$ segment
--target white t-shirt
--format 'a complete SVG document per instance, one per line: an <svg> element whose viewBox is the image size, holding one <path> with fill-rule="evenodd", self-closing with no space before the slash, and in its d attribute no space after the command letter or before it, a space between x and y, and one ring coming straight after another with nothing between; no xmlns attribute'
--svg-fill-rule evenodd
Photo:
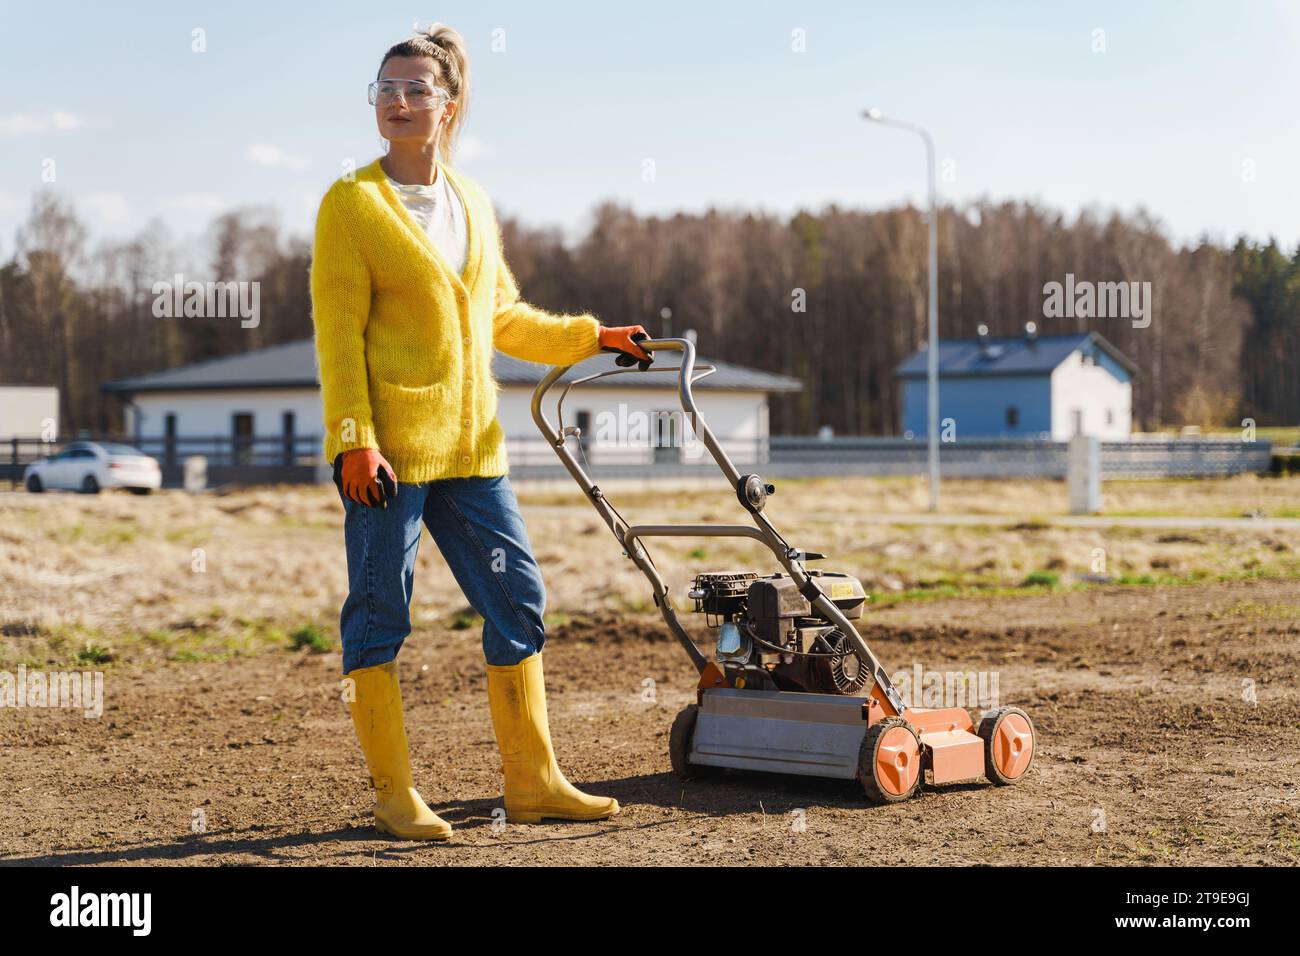
<svg viewBox="0 0 1300 956"><path fill-rule="evenodd" d="M459 276L463 275L468 256L468 227L464 206L457 191L443 172L439 169L434 183L430 185L398 183L388 176L389 181L412 217L426 232L438 250Z"/></svg>

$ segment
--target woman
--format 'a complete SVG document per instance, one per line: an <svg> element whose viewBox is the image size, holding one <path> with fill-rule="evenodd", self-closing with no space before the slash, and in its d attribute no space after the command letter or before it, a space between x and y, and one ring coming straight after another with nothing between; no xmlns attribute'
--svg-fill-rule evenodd
<svg viewBox="0 0 1300 956"><path fill-rule="evenodd" d="M426 525L470 603L482 617L490 709L503 766L505 807L510 821L597 820L618 812L617 800L585 794L568 783L556 764L549 736L542 667L544 588L509 479L491 364L494 347L524 360L550 364L573 364L605 350L649 360L634 340L641 327L605 328L591 315L551 315L523 303L504 257L491 202L480 186L447 166L466 112L469 74L464 41L453 29L439 25L387 50L369 94L387 151L381 159L333 184L320 205L310 276L326 430L325 449L344 500L349 592L340 615L345 693L376 793L375 824L380 831L407 839L447 839L452 827L429 809L413 786L395 658L410 629L409 602L422 521Z"/></svg>

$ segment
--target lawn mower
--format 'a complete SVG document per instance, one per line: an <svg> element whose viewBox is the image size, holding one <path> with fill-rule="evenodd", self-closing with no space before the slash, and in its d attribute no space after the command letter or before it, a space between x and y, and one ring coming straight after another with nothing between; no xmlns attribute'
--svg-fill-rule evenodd
<svg viewBox="0 0 1300 956"><path fill-rule="evenodd" d="M776 487L757 474L740 474L697 409L691 385L717 369L695 364L694 342L679 337L639 341L645 351L681 351L678 367L655 368L645 363L568 378L555 403L558 425L552 425L543 408L543 399L572 366L552 366L534 391L531 408L535 423L624 550L649 580L661 616L698 671L697 701L678 713L669 736L673 771L684 778L706 777L727 768L859 780L869 800L880 804L913 797L922 783L940 784L984 778L1003 786L1021 781L1033 761L1036 737L1029 717L1018 707L1000 707L983 715L978 728L965 708L910 708L854 624L869 600L860 582L850 574L805 568L826 555L790 546L763 512ZM617 375L675 373L684 420L718 465L752 524L628 525L567 445L575 437L582 457L581 428L564 424L563 403L573 387ZM717 633L713 659L706 657L681 626L668 591L643 542L652 537L748 537L768 546L782 569L774 572L733 571L697 573L686 596Z"/></svg>

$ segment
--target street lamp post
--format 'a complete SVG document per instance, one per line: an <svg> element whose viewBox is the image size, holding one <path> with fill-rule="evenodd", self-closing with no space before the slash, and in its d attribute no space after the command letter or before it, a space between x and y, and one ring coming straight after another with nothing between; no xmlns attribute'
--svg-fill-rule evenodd
<svg viewBox="0 0 1300 956"><path fill-rule="evenodd" d="M938 430L939 416L938 349L939 341L937 311L937 206L935 172L935 157L933 139L927 130L918 125L885 116L875 107L863 111L863 117L870 121L914 132L921 137L925 145L929 212L928 219L928 310L927 387L929 494L929 509L937 512L939 501L939 437Z"/></svg>

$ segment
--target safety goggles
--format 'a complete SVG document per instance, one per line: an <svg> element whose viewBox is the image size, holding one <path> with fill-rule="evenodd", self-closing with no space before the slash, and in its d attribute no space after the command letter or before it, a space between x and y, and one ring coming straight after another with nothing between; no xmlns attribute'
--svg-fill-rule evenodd
<svg viewBox="0 0 1300 956"><path fill-rule="evenodd" d="M449 95L439 86L431 86L423 81L398 79L381 79L368 84L368 103L373 106L382 103L389 103L401 96L408 108L418 110L436 108L444 103Z"/></svg>

